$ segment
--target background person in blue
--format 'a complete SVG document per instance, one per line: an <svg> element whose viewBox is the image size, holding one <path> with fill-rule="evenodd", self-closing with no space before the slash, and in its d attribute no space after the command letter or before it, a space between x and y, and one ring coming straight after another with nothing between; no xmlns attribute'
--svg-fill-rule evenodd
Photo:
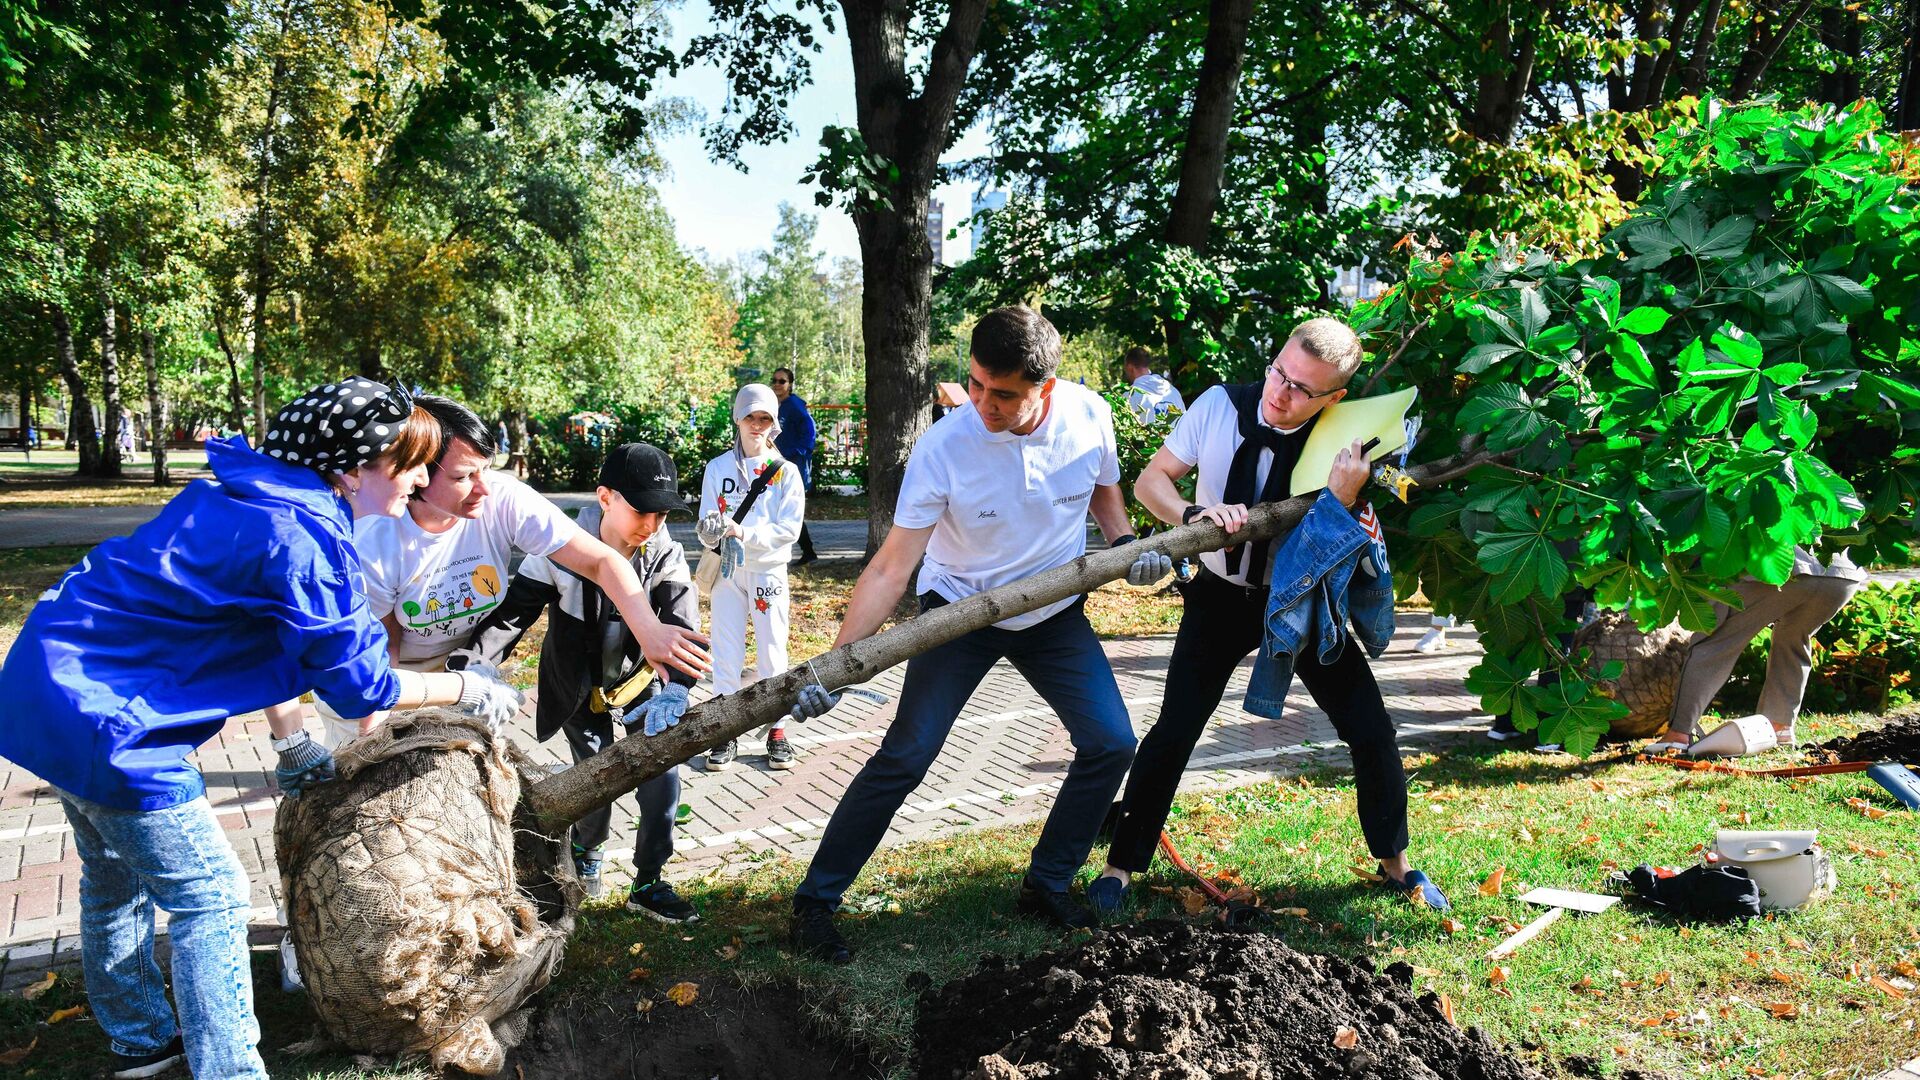
<svg viewBox="0 0 1920 1080"><path fill-rule="evenodd" d="M781 457L798 469L803 489L808 495L813 492L812 459L817 439L817 429L806 402L794 393L795 375L791 368L779 367L769 382L779 402L775 446ZM803 521L798 541L801 551L793 565L803 565L818 559L808 528Z"/></svg>
<svg viewBox="0 0 1920 1080"><path fill-rule="evenodd" d="M134 534L100 544L40 599L0 670L0 751L54 786L82 860L82 960L92 1009L112 1044L115 1078L154 1076L186 1057L197 1080L267 1077L258 1053L247 939L249 883L205 796L202 777L186 757L236 714L281 705L311 690L343 715L375 717L398 704L457 704L470 714L505 719L518 707L517 694L483 675L397 673L388 667L386 639L357 588L352 518L401 513L439 446L439 424L401 391L356 377L317 388L279 411L261 453L237 436L207 443L212 480L195 480ZM271 709L280 787L290 796L333 775L329 752L298 729L298 709ZM171 913L175 1015L153 954L155 905Z"/></svg>

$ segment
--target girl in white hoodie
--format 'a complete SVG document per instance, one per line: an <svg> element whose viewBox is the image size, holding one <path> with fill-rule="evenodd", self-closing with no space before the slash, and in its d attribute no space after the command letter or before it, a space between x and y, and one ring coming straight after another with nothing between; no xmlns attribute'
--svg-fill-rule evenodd
<svg viewBox="0 0 1920 1080"><path fill-rule="evenodd" d="M748 625L751 620L757 651L756 678L776 676L787 669L789 610L787 567L791 549L804 523L805 492L798 468L779 459L772 448L778 432L778 400L772 388L755 382L739 389L733 407L735 446L707 464L701 489L700 543L721 553L723 572L711 591L709 616L715 693L726 694L741 689ZM777 770L792 769L796 757L786 739L784 718L763 730L769 768ZM730 768L738 752L738 739L707 753L704 767L712 772ZM741 521L732 520L756 478L769 469L777 470Z"/></svg>

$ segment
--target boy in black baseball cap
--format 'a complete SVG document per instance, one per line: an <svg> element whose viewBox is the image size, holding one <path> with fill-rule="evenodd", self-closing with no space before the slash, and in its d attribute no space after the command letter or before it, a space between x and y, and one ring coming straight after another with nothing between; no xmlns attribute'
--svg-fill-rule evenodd
<svg viewBox="0 0 1920 1080"><path fill-rule="evenodd" d="M575 764L602 751L616 739L615 721L654 735L679 722L695 679L675 669L662 681L644 662L639 646L612 603L597 586L541 557L528 557L521 565L498 609L479 628L463 657L499 665L544 610L550 618L541 651L536 734L543 741L557 730L565 732ZM596 503L581 509L578 524L629 559L658 618L668 624L698 630L698 598L683 550L664 528L667 513L688 508L679 496L672 458L654 446L632 442L612 449L601 468ZM697 922L698 914L659 875L673 852L672 833L680 795L678 768L639 785L634 881L626 907L664 922ZM592 813L572 826L575 868L591 896L602 892L603 846L610 832L611 806Z"/></svg>

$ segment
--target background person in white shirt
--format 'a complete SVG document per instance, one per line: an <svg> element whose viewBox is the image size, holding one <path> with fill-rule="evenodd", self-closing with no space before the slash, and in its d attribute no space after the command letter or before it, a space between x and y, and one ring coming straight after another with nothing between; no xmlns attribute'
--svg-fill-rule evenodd
<svg viewBox="0 0 1920 1080"><path fill-rule="evenodd" d="M1008 306L986 314L972 331L968 403L931 427L912 449L889 534L856 586L834 647L865 639L885 623L924 555L917 585L922 612L1064 564L1084 554L1089 511L1112 544L1130 542L1110 407L1097 394L1055 378L1061 347L1056 328L1032 309ZM973 690L1001 657L1010 661L1062 720L1075 754L1035 849L1019 897L1019 909L1065 926L1091 926L1093 915L1068 896L1068 886L1086 857L1133 755L1135 736L1107 658L1084 612L1084 596L1075 596L978 630L909 660L896 715L881 745L839 801L794 901L793 944L800 952L833 962L847 962L852 954L832 923L844 892L879 845L899 807L923 779ZM1170 569L1166 556L1148 550L1136 563L1129 581L1148 585ZM813 717L831 707L834 697L817 685L804 688L796 711Z"/></svg>
<svg viewBox="0 0 1920 1080"><path fill-rule="evenodd" d="M1143 424L1171 412L1182 413L1187 409L1182 396L1169 380L1153 372L1154 355L1144 347L1135 346L1126 353L1123 362L1123 374L1130 386L1127 398L1129 407Z"/></svg>
<svg viewBox="0 0 1920 1080"><path fill-rule="evenodd" d="M713 690L719 696L741 689L749 623L756 642L756 678L770 678L787 670L789 617L788 558L804 523L805 489L800 467L779 459L772 446L778 435L779 401L771 387L753 382L736 393L733 409L735 446L707 463L701 490L699 542L717 551L728 540L739 543L740 565L723 562L722 575L711 589L709 619L714 664ZM763 729L768 767L777 770L791 769L796 761L782 719ZM738 739L707 752L704 766L709 772L730 769L738 752ZM732 520L756 478L770 468L778 469L740 522Z"/></svg>
<svg viewBox="0 0 1920 1080"><path fill-rule="evenodd" d="M441 396L421 395L414 400L440 422L444 439L440 456L430 467L430 483L415 493L406 513L390 518L364 519L355 534L369 607L387 628L395 667L418 671L445 670L447 656L466 645L477 627L505 596L512 549L543 557L599 586L614 603L641 644L644 657L657 669L670 666L698 678L709 668L704 635L659 621L630 563L545 498L511 476L488 469L496 448L489 427L466 406ZM359 727L340 722L322 712L334 746L357 735Z"/></svg>

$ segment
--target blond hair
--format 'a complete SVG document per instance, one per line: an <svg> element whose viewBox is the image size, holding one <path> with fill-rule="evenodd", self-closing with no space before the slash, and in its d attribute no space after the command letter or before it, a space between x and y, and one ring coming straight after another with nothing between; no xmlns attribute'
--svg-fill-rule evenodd
<svg viewBox="0 0 1920 1080"><path fill-rule="evenodd" d="M1335 367L1340 375L1342 385L1349 381L1359 368L1364 358L1364 353L1358 337L1350 327L1337 319L1329 317L1319 317L1305 321L1294 328L1289 336L1289 342L1298 342L1308 354Z"/></svg>

